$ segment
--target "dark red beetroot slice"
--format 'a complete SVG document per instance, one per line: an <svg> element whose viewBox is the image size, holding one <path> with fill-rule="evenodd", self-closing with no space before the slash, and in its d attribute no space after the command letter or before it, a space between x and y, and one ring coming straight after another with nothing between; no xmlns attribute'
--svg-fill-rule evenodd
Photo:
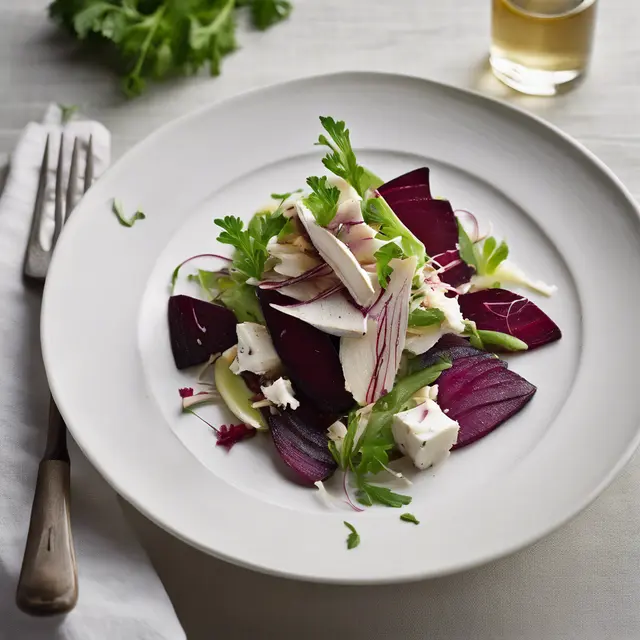
<svg viewBox="0 0 640 640"><path fill-rule="evenodd" d="M430 173L428 167L423 167L411 171L383 184L378 190L387 200L386 195L393 190L408 187L417 187L426 188L426 192L430 198Z"/></svg>
<svg viewBox="0 0 640 640"><path fill-rule="evenodd" d="M445 336L429 351L421 357L421 365L427 367L441 357L446 357L452 361L452 367L441 374L437 381L438 389L438 403L451 419L457 420L460 426L458 440L454 448L459 448L482 438L525 406L536 391L536 387L517 374L507 369L507 363L490 354L473 348L464 340L455 336Z"/></svg>
<svg viewBox="0 0 640 640"><path fill-rule="evenodd" d="M398 189L386 190L384 184L379 190L389 205L403 223L424 245L428 255L433 258L442 266L460 259L457 249L458 239L458 224L450 202L446 200L421 197L406 199L406 189ZM468 265L462 263L444 272L439 276L446 283L456 286L468 282L474 272Z"/></svg>
<svg viewBox="0 0 640 640"><path fill-rule="evenodd" d="M183 295L177 295L169 298L168 309L168 316L171 346L176 366L179 369L205 363L211 355L225 350L237 343L236 330L237 320L234 313L222 306Z"/></svg>
<svg viewBox="0 0 640 640"><path fill-rule="evenodd" d="M283 461L295 472L302 483L312 485L314 482L324 480L334 472L337 466L328 448L328 441L326 430L333 420L318 416L318 412L311 406L303 403L296 411L288 410L278 414L269 414L267 418L273 440L277 450Z"/></svg>
<svg viewBox="0 0 640 640"><path fill-rule="evenodd" d="M282 305L294 304L298 301L281 294L276 291L258 290L258 297L275 349L289 372L292 381L320 408L340 414L349 410L354 404L353 396L345 390L345 382L338 353L331 336L300 320L272 308L271 303Z"/></svg>
<svg viewBox="0 0 640 640"><path fill-rule="evenodd" d="M489 289L463 295L459 297L460 308L464 317L475 322L478 329L496 331L509 334L523 341L532 349L557 340L561 339L561 332L557 325L539 308L527 298L513 292L501 289Z"/></svg>
<svg viewBox="0 0 640 640"><path fill-rule="evenodd" d="M457 287L470 281L474 271L471 267L461 260L457 249L453 249L437 256L436 260L440 266L444 267L453 262L459 262L458 264L441 273L439 277L444 282L454 287Z"/></svg>

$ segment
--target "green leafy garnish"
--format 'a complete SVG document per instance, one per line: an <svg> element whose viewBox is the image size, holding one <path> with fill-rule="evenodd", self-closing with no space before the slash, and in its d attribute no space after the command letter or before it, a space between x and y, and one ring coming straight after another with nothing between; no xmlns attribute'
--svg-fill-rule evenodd
<svg viewBox="0 0 640 640"><path fill-rule="evenodd" d="M498 243L495 237L491 236L486 238L480 243L473 243L469 237L460 220L458 220L459 242L459 251L461 259L468 265L474 268L477 275L482 276L494 274L500 264L508 257L509 251L508 245L504 240Z"/></svg>
<svg viewBox="0 0 640 640"><path fill-rule="evenodd" d="M114 198L112 205L112 211L116 216L121 225L131 228L137 220L144 220L146 217L144 213L139 209L129 218L125 216L123 208L121 202L115 199Z"/></svg>
<svg viewBox="0 0 640 640"><path fill-rule="evenodd" d="M427 257L425 247L399 219L382 196L374 196L362 201L362 211L365 222L370 225L375 225L378 229L378 238L389 241L399 237L402 248L407 257L414 256L418 258L418 268L425 263Z"/></svg>
<svg viewBox="0 0 640 640"><path fill-rule="evenodd" d="M198 269L196 274L188 276L188 280L193 280L198 282L204 294L212 301L221 303L235 314L239 322L252 322L260 324L266 324L256 295L256 288L245 283L236 281L230 276L224 273L207 271Z"/></svg>
<svg viewBox="0 0 640 640"><path fill-rule="evenodd" d="M469 337L471 346L481 350L490 351L492 346L508 351L523 351L528 349L527 343L513 336L501 332L485 330L478 330L474 322L469 321L465 321L465 335Z"/></svg>
<svg viewBox="0 0 640 640"><path fill-rule="evenodd" d="M412 523L416 525L419 525L420 523L414 515L410 513L404 513L400 515L400 519L403 521Z"/></svg>
<svg viewBox="0 0 640 640"><path fill-rule="evenodd" d="M307 183L313 192L304 199L304 203L312 213L320 226L326 227L333 219L337 212L340 195L340 191L337 187L328 185L327 176L317 177L314 176L307 178Z"/></svg>
<svg viewBox="0 0 640 640"><path fill-rule="evenodd" d="M410 312L408 326L416 327L438 325L442 324L445 318L443 311L437 308L431 308L427 309L419 307Z"/></svg>
<svg viewBox="0 0 640 640"><path fill-rule="evenodd" d="M347 539L347 547L349 550L357 547L360 543L360 537L354 526L348 522L344 520L344 525L348 528L350 532Z"/></svg>
<svg viewBox="0 0 640 640"><path fill-rule="evenodd" d="M386 288L393 270L389 265L390 261L395 258L401 258L403 254L402 248L397 244L393 242L389 242L381 247L374 255L376 259L376 268L378 280L380 284L383 288Z"/></svg>
<svg viewBox="0 0 640 640"><path fill-rule="evenodd" d="M117 55L112 57L116 70L124 74L123 89L129 97L141 93L148 79L161 79L178 75L191 75L207 64L212 75L219 75L222 58L236 49L236 7L248 6L254 27L264 30L289 16L292 4L286 0L54 0L49 6L50 16L60 22L79 40L108 42Z"/></svg>
<svg viewBox="0 0 640 640"><path fill-rule="evenodd" d="M360 503L366 506L372 506L373 503L395 508L400 508L411 503L412 497L396 493L385 487L373 485L359 478L357 498Z"/></svg>
<svg viewBox="0 0 640 640"><path fill-rule="evenodd" d="M383 181L374 174L357 163L356 157L351 144L349 131L346 126L344 121L337 121L330 117L321 117L320 120L323 127L330 137L331 141L324 135L320 135L318 140L317 145L329 147L330 151L323 159L323 164L329 171L342 178L356 190L362 198L368 189L376 188L382 185Z"/></svg>
<svg viewBox="0 0 640 640"><path fill-rule="evenodd" d="M370 507L374 503L392 507L398 507L411 503L411 497L394 492L387 488L371 484L368 478L384 470L388 471L389 451L394 448L395 444L391 427L394 415L400 411L418 390L436 381L441 372L453 366L449 361L441 359L438 363L415 372L397 381L392 390L376 402L368 415L362 415L363 410L354 410L349 414L347 432L339 448L335 442L329 441L329 449L338 465L345 473L354 472L358 489L357 498L360 503Z"/></svg>
<svg viewBox="0 0 640 640"><path fill-rule="evenodd" d="M271 213L265 212L256 214L249 223L245 231L243 222L240 218L233 216L227 216L223 219L214 219L215 224L224 230L218 235L218 241L233 246L236 250L233 257L233 267L248 278L260 279L264 270L264 266L268 257L267 244L272 237L278 235L288 220L278 212Z"/></svg>
<svg viewBox="0 0 640 640"><path fill-rule="evenodd" d="M442 372L452 366L450 361L443 359L431 366L417 371L397 381L392 390L377 401L373 407L364 432L353 449L351 463L354 464L354 454L361 453L361 457L357 462L357 469L360 474L369 473L378 473L381 469L380 463L388 464L388 456L386 452L394 446L394 441L391 429L391 425L394 415L399 412L411 397L420 389L435 382ZM368 453L370 447L373 451Z"/></svg>
<svg viewBox="0 0 640 640"><path fill-rule="evenodd" d="M271 199L280 201L279 207L294 194L302 192L302 189L298 189L290 192L280 193L273 193L270 195Z"/></svg>
<svg viewBox="0 0 640 640"><path fill-rule="evenodd" d="M457 220L459 237L459 253L461 258L466 264L475 268L476 272L478 271L478 265L475 247L459 219Z"/></svg>

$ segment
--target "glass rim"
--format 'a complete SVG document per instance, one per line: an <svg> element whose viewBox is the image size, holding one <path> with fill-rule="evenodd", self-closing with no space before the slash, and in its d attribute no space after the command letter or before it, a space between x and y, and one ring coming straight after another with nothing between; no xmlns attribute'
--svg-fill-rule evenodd
<svg viewBox="0 0 640 640"><path fill-rule="evenodd" d="M494 0L500 2L516 13L528 18L534 18L542 21L547 20L555 20L559 18L565 18L582 12L588 9L591 5L595 4L598 0L581 0L577 6L570 10L558 13L541 13L527 10L514 3L514 0Z"/></svg>

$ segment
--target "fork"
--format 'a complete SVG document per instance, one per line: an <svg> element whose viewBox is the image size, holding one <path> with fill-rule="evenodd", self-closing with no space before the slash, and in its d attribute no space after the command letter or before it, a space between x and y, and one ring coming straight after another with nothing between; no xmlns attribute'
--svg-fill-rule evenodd
<svg viewBox="0 0 640 640"><path fill-rule="evenodd" d="M27 540L16 595L16 603L21 610L32 615L49 615L68 612L76 605L78 594L77 571L70 519L70 464L66 439L66 426L53 400L51 398L45 451L39 466ZM55 182L54 232L50 249L44 248L40 240L40 228L45 207L50 141L50 136L47 137L40 173L32 223L23 270L26 278L42 282L46 276L52 254L63 227L75 205L80 149L79 140L75 137L67 186L63 205L64 178L63 171L64 135L61 135ZM93 179L93 145L90 137L87 149L84 178L84 193L90 187Z"/></svg>

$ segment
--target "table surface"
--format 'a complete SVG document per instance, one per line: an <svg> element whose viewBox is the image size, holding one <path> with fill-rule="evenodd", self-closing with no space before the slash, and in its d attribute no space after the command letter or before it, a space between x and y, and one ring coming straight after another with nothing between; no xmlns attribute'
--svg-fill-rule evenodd
<svg viewBox="0 0 640 640"><path fill-rule="evenodd" d="M506 100L551 121L582 142L614 170L636 197L640 196L640 6L635 0L605 0L599 8L596 48L590 76L578 89L554 99L521 97L497 83L487 70L490 0L294 0L295 10L290 21L266 33L242 32L240 50L224 62L223 75L215 80L205 75L156 86L136 101L124 101L110 72L84 58L74 45L51 26L46 17L46 0L0 0L0 155L9 153L28 119L39 120L49 101L80 105L83 112L105 123L112 130L115 158L160 125L185 112L259 86L306 75L341 70L371 70L405 72L480 91ZM479 640L640 639L640 460L637 456L596 502L570 524L525 551L465 574L409 585L357 588L303 584L256 574L212 559L168 536L127 505L126 512L142 540L191 639L230 638L322 638L337 634L350 640L388 638L469 639Z"/></svg>

